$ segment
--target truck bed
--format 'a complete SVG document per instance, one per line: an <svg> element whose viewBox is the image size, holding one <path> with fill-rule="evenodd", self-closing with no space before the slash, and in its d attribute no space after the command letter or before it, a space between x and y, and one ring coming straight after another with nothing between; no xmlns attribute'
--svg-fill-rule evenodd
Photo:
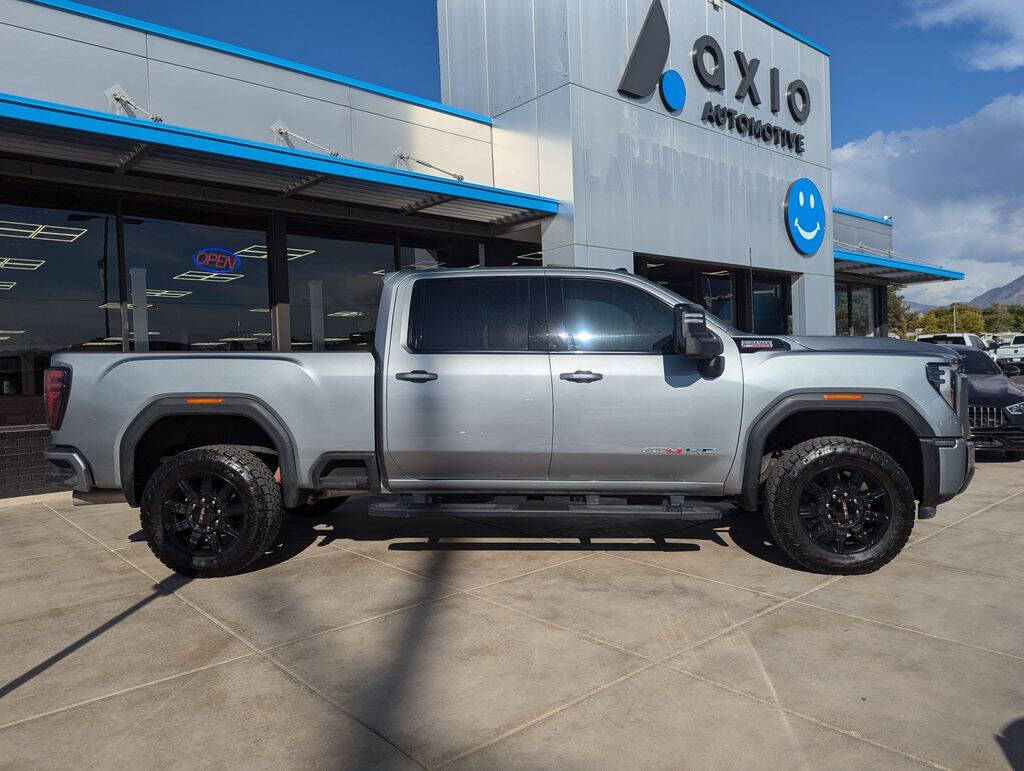
<svg viewBox="0 0 1024 771"><path fill-rule="evenodd" d="M375 448L374 384L376 363L370 352L340 352L244 353L186 353L56 354L52 364L72 368L71 397L60 430L53 433L53 444L60 445L66 436L89 458L95 486L114 488L122 486L118 457L123 437L135 417L154 401L247 397L272 413L291 435L303 438L297 443L298 484L307 486L313 466L324 452L373 453Z"/></svg>

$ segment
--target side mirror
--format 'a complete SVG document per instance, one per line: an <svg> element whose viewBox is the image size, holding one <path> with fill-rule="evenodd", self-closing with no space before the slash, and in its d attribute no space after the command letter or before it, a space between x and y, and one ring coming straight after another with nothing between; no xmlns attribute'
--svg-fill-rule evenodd
<svg viewBox="0 0 1024 771"><path fill-rule="evenodd" d="M1016 377L1020 376L1022 371L1020 367L1013 365L1006 364L1008 365L1000 365L1003 372L1005 376L1010 377Z"/></svg>
<svg viewBox="0 0 1024 771"><path fill-rule="evenodd" d="M677 304L674 309L674 346L679 353L698 361L709 361L721 355L724 351L723 343L707 326L705 310L682 304Z"/></svg>

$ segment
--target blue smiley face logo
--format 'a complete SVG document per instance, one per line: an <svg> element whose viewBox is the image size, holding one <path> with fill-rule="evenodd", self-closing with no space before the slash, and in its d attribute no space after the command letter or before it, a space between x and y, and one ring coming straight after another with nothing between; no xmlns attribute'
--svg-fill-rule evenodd
<svg viewBox="0 0 1024 771"><path fill-rule="evenodd" d="M785 212L787 230L794 247L803 254L810 255L817 253L824 239L826 226L824 201L818 188L810 179L802 178L791 184L786 197Z"/></svg>

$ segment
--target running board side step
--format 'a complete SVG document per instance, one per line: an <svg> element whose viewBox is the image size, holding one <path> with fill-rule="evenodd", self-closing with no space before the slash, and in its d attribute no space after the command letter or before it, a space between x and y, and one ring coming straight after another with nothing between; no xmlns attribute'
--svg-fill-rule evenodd
<svg viewBox="0 0 1024 771"><path fill-rule="evenodd" d="M685 503L656 506L647 505L567 503L546 503L534 501L519 503L433 503L408 500L386 500L372 503L368 509L369 516L388 517L405 517L431 515L443 515L468 518L532 518L547 517L570 518L631 518L676 520L691 522L710 522L722 519L725 515L722 509L709 504L695 504Z"/></svg>

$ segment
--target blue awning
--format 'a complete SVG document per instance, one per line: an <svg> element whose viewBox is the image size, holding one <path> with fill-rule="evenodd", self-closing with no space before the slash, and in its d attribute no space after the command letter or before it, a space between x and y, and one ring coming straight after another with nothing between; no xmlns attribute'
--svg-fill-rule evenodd
<svg viewBox="0 0 1024 771"><path fill-rule="evenodd" d="M248 140L0 93L0 145L6 153L40 159L74 163L113 172L199 182L318 201L375 208L391 212L433 216L491 225L501 225L541 218L557 213L558 203L553 199Z"/></svg>
<svg viewBox="0 0 1024 771"><path fill-rule="evenodd" d="M840 273L855 276L881 279L894 283L905 284L944 280L964 280L965 274L961 272L890 256L885 256L852 251L836 248L834 252L836 274Z"/></svg>

